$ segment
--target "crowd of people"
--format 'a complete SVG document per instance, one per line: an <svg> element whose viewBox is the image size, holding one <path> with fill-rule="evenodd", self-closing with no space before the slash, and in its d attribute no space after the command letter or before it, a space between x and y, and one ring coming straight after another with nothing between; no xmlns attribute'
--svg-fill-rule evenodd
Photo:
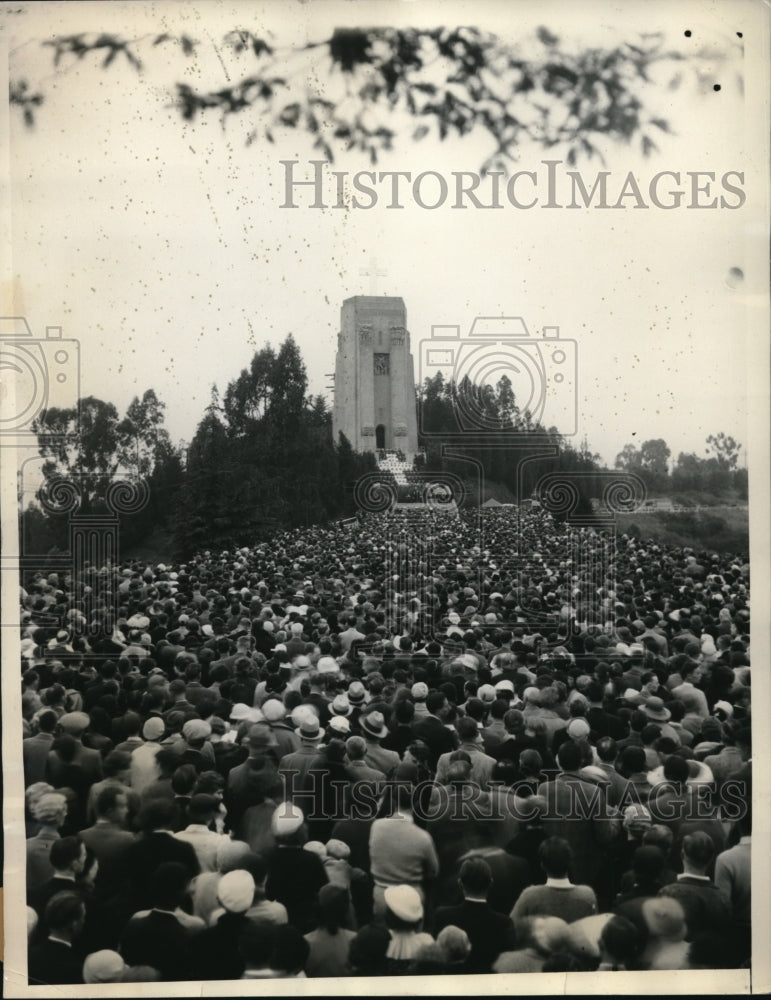
<svg viewBox="0 0 771 1000"><path fill-rule="evenodd" d="M621 536L613 542L588 528L572 532L535 505L515 509L370 513L351 523L289 530L247 547L199 554L184 564L128 562L27 578L21 591L21 672L27 839L28 983L32 984L748 967L750 961L751 705L749 570L745 556L704 552Z"/></svg>

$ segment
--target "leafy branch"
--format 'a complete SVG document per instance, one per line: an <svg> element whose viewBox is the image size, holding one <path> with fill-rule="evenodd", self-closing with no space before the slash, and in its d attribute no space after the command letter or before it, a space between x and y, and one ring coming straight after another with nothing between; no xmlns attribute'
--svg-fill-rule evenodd
<svg viewBox="0 0 771 1000"><path fill-rule="evenodd" d="M560 146L568 163L601 155L607 140L629 144L636 138L644 155L656 150L655 133L670 131L669 122L647 107L647 94L661 89L652 76L656 68L684 59L681 53L664 50L662 35L649 33L632 42L567 52L559 37L544 27L539 28L533 55L525 58L519 48L475 27L336 29L326 40L281 50L249 30L235 29L224 35L224 45L237 57L253 64L237 81L213 90L177 82L172 103L186 122L216 111L224 125L235 116L250 115L247 143L274 142L277 134L304 130L330 161L338 151L360 150L376 163L381 152L392 149L399 131L410 130L411 139L486 136L493 148L482 168L506 170L516 159L518 148L525 139L547 149ZM163 34L131 40L103 34L62 36L42 43L54 49L54 66L98 53L103 70L121 60L138 72L143 65L137 51L144 41L153 49L164 44L177 45L185 57L194 57L200 43L184 35ZM44 97L22 81L12 84L10 101L23 112L25 124L31 126ZM678 73L669 80L670 89L679 86L684 74Z"/></svg>

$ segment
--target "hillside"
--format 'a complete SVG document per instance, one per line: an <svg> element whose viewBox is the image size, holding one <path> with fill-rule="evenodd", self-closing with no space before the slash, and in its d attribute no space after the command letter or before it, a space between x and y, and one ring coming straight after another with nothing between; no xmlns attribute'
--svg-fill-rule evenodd
<svg viewBox="0 0 771 1000"><path fill-rule="evenodd" d="M619 515L617 519L618 531L673 546L686 546L721 553L733 553L745 555L749 554L749 510L747 506L716 506L701 508L697 511L677 512L655 511Z"/></svg>

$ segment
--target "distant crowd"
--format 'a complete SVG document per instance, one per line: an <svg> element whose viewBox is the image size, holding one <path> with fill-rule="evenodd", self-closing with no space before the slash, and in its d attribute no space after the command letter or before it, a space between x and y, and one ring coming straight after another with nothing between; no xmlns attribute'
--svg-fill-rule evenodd
<svg viewBox="0 0 771 1000"><path fill-rule="evenodd" d="M736 968L750 965L752 761L749 572L746 553L728 555L563 527L534 507L455 513L435 509L362 515L356 523L296 529L243 548L202 552L184 564L129 561L70 574L38 574L21 589L21 672L27 839L28 983L55 984L565 971Z"/></svg>

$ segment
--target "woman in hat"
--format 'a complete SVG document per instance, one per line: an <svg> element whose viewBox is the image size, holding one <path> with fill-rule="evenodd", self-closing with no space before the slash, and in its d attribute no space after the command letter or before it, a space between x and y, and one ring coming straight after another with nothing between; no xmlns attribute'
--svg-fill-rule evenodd
<svg viewBox="0 0 771 1000"><path fill-rule="evenodd" d="M433 944L434 940L432 936L422 930L424 913L423 902L419 893L411 886L402 884L390 886L385 890L385 922L391 936L386 956L388 963L388 974L395 975L404 974L407 968L423 946Z"/></svg>

